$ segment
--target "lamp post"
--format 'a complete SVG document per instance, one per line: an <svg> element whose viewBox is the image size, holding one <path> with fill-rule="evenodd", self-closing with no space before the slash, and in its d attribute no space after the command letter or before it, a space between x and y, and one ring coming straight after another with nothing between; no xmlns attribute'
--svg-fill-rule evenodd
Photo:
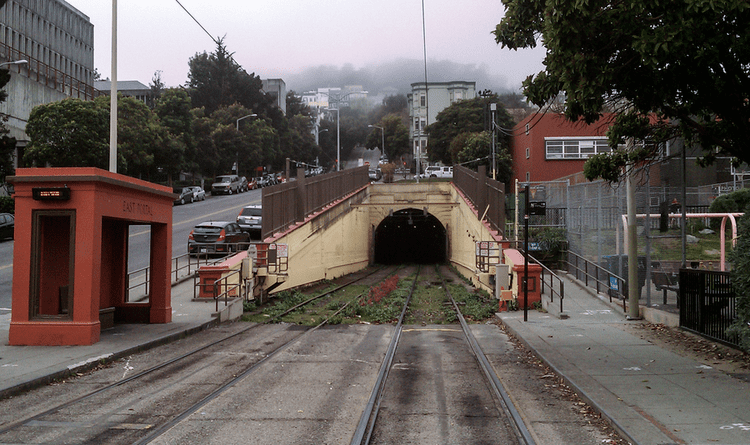
<svg viewBox="0 0 750 445"><path fill-rule="evenodd" d="M253 117L257 117L257 114L253 113L254 114L250 114L243 116L236 120L236 129L239 133L239 122L244 119L246 118ZM236 174L239 175L239 156L237 151L236 153L236 164L235 162L236 170Z"/></svg>
<svg viewBox="0 0 750 445"><path fill-rule="evenodd" d="M367 91L353 91L341 96L331 98L330 94L325 93L329 98L329 102L334 101L336 104L336 108L328 108L328 110L333 111L335 110L337 114L336 123L337 121L337 171L340 171L340 118L339 110L341 101L352 94L367 94Z"/></svg>
<svg viewBox="0 0 750 445"><path fill-rule="evenodd" d="M28 64L28 61L24 59L19 59L21 60L12 61L8 62L0 63L0 68L5 67L3 66L19 65Z"/></svg>
<svg viewBox="0 0 750 445"><path fill-rule="evenodd" d="M326 132L329 130L327 129L320 129L319 126L317 126L315 127L316 131L315 133L316 139L316 145L320 145L319 138L320 133Z"/></svg>
<svg viewBox="0 0 750 445"><path fill-rule="evenodd" d="M368 125L368 127L373 128L377 128L381 130L381 148L382 152L381 155L385 155L384 135L384 128L379 126L373 125Z"/></svg>

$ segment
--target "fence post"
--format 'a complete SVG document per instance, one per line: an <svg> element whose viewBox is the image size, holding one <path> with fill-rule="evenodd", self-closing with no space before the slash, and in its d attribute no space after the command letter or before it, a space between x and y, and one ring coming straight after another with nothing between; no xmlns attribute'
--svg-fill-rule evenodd
<svg viewBox="0 0 750 445"><path fill-rule="evenodd" d="M478 173L476 186L477 194L477 203L476 203L478 215L479 219L483 215L487 205L487 187L486 166L482 165L478 167Z"/></svg>
<svg viewBox="0 0 750 445"><path fill-rule="evenodd" d="M585 279L585 283L588 288L588 277L589 279L588 265L589 261L584 259L584 266L585 270L584 271Z"/></svg>
<svg viewBox="0 0 750 445"><path fill-rule="evenodd" d="M308 212L308 206L306 196L306 181L304 169L303 167L298 167L297 172L297 177L295 182L296 186L296 193L295 220L299 222L303 221Z"/></svg>
<svg viewBox="0 0 750 445"><path fill-rule="evenodd" d="M562 280L560 280L560 311L562 314L563 310L564 290L564 281Z"/></svg>

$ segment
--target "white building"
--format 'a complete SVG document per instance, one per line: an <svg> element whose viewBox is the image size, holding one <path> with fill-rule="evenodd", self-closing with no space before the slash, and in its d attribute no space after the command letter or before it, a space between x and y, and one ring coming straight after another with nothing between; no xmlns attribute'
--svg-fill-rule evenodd
<svg viewBox="0 0 750 445"><path fill-rule="evenodd" d="M422 166L426 165L425 163L427 147L427 135L424 128L436 121L437 114L455 102L467 99L472 99L476 97L476 82L453 81L451 82L419 82L411 84L412 92L407 97L410 120L410 140L412 144L414 159L419 159Z"/></svg>
<svg viewBox="0 0 750 445"><path fill-rule="evenodd" d="M269 95L273 98L275 103L282 111L286 115L287 109L286 111L287 106L286 99L287 94L286 85L283 79L277 78L279 79L262 79L262 89L265 94Z"/></svg>

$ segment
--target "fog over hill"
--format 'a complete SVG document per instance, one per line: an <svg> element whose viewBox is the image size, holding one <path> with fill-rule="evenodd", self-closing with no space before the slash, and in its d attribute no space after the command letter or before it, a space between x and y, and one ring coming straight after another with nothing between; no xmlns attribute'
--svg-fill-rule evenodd
<svg viewBox="0 0 750 445"><path fill-rule="evenodd" d="M411 83L424 82L425 70L423 61L415 59L399 59L393 61L356 68L349 63L341 67L330 65L321 65L302 69L300 73L284 74L287 89L300 93L326 87L343 87L347 85L360 85L372 95L376 95L383 91L393 90L397 94L406 94L411 92ZM475 81L477 91L488 89L497 93L520 92L520 85L509 85L506 77L502 74L490 73L486 65L462 64L446 60L439 61L431 60L427 66L427 78L429 82L460 81Z"/></svg>

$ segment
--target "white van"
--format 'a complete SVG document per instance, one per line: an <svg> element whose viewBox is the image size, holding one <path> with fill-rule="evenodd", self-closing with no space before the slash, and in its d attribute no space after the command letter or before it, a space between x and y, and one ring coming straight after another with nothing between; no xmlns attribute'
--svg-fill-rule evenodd
<svg viewBox="0 0 750 445"><path fill-rule="evenodd" d="M427 166L425 172L420 176L423 178L453 178L453 168L445 166Z"/></svg>

